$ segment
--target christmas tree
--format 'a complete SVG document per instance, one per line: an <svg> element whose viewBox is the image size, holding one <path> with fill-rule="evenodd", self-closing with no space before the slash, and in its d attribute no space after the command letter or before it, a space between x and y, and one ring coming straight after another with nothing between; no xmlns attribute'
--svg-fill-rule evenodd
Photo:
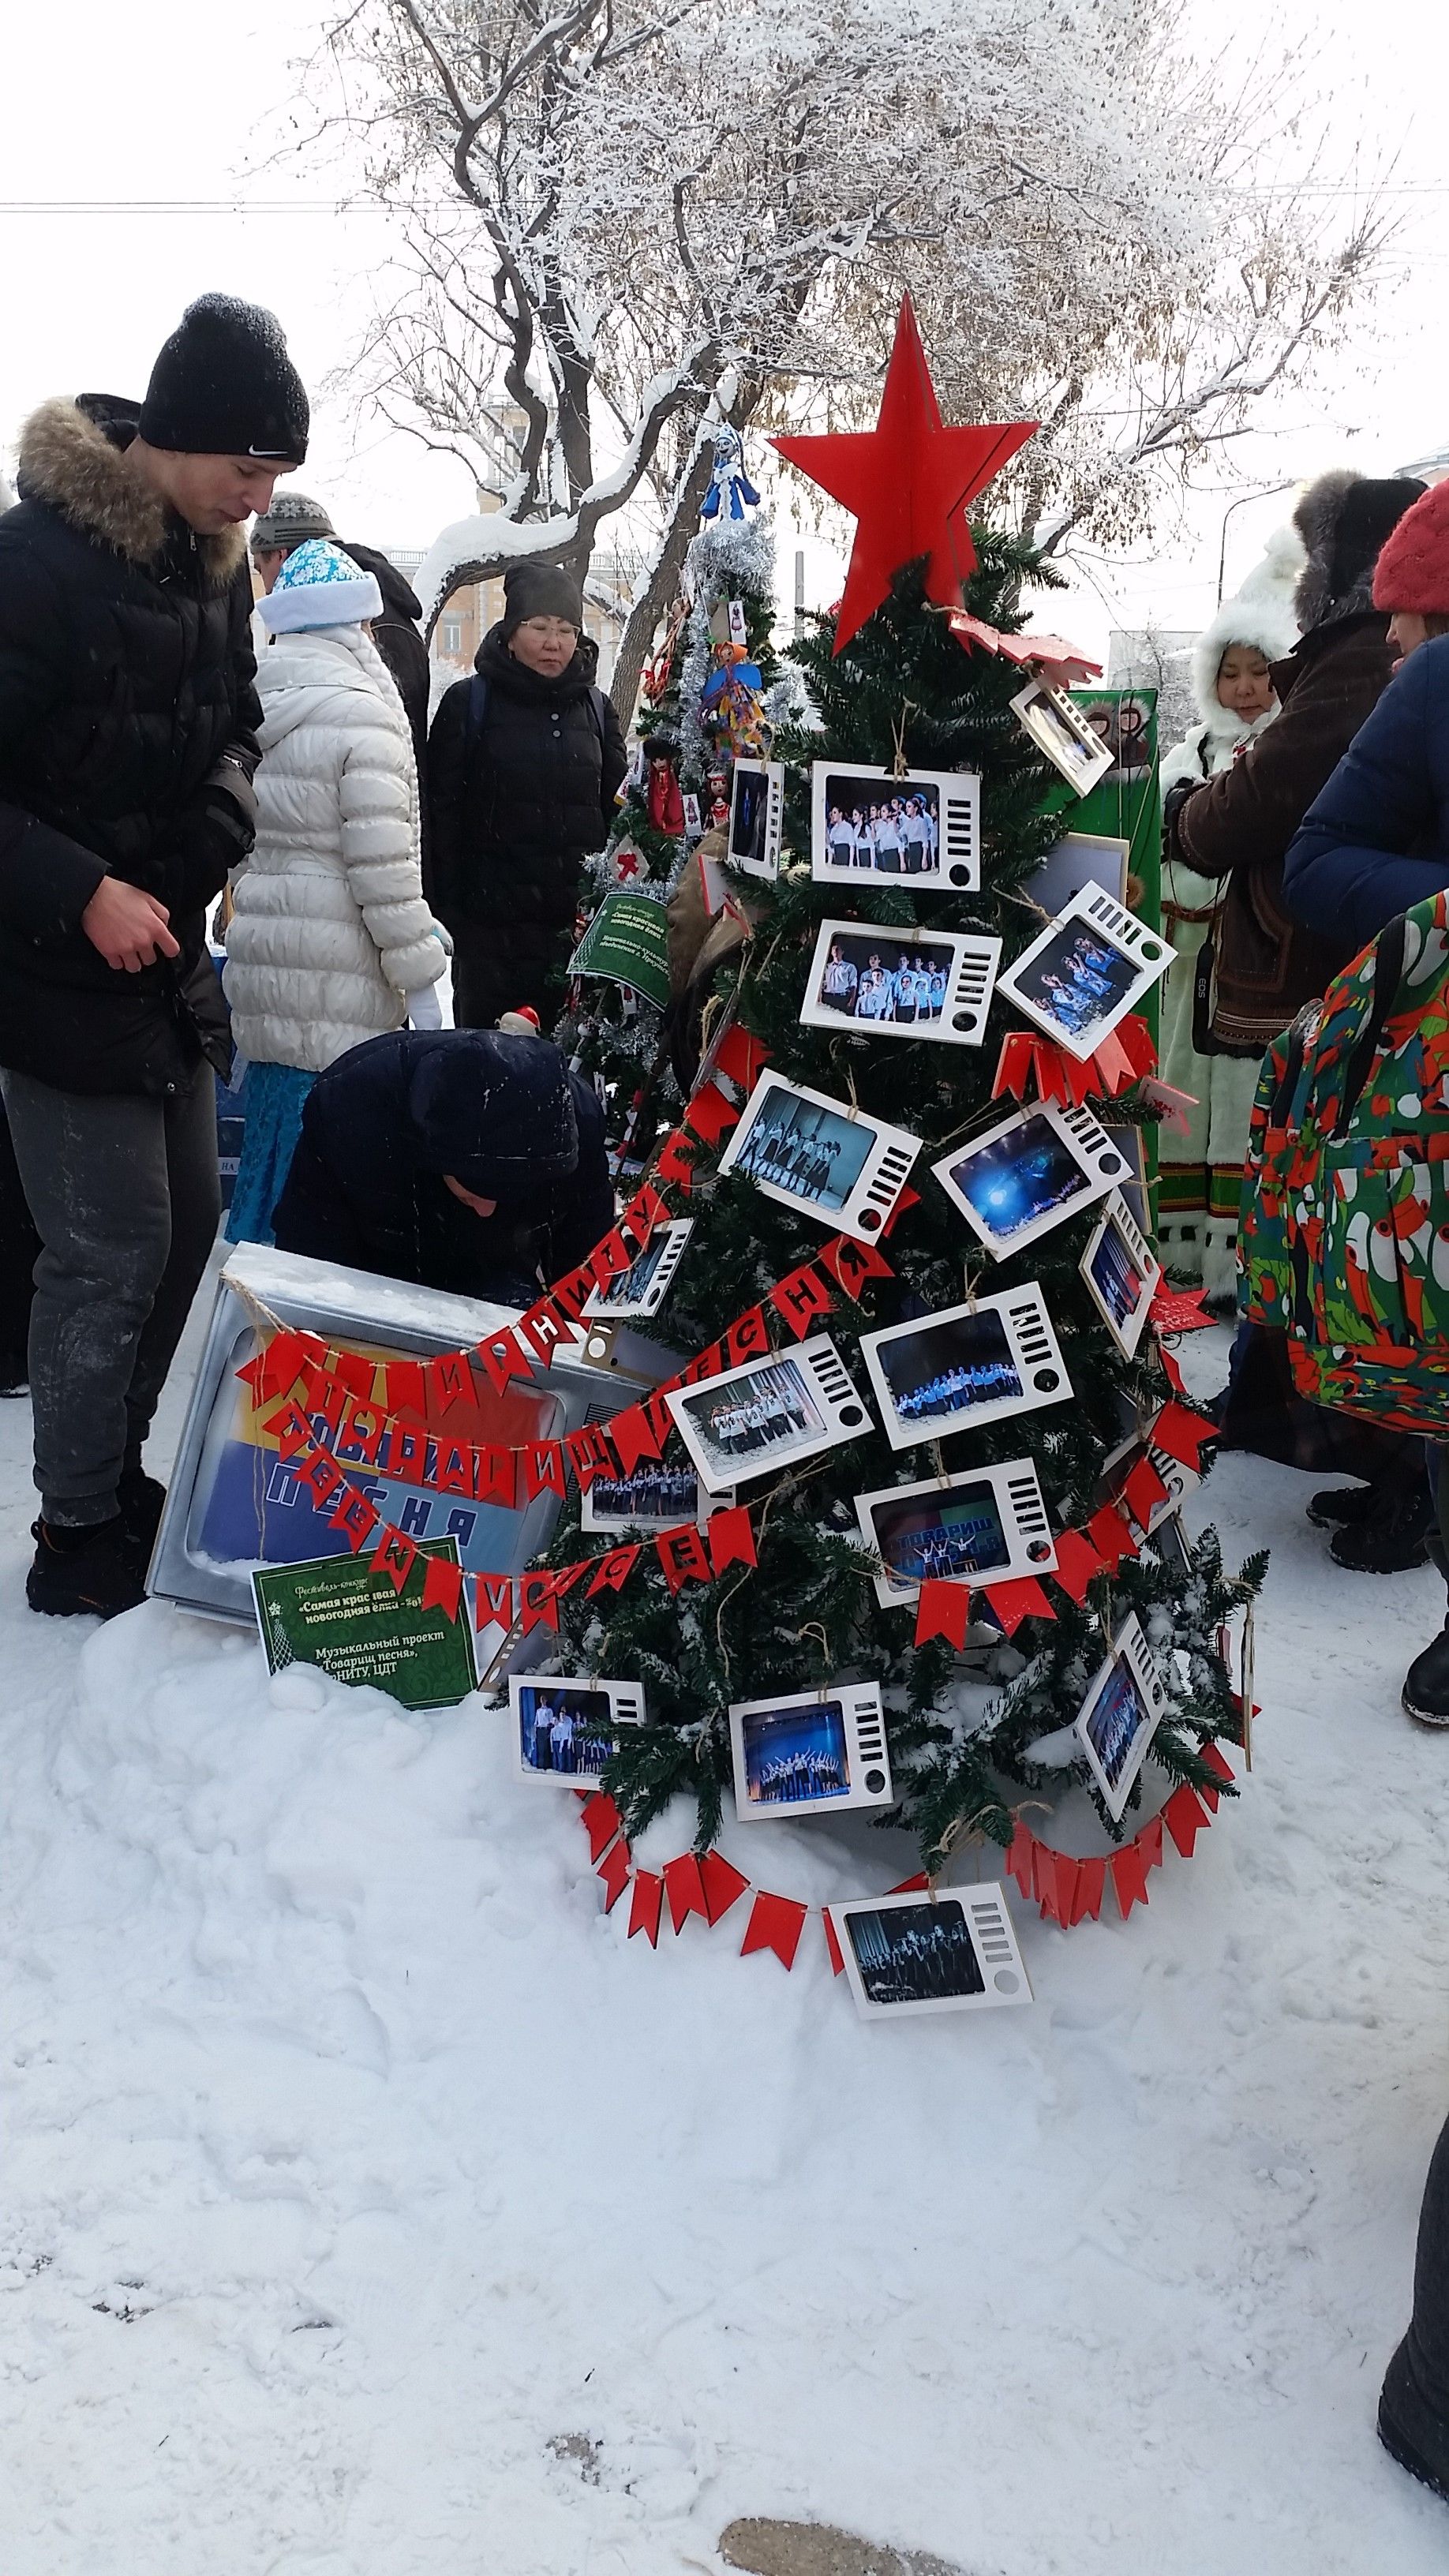
<svg viewBox="0 0 1449 2576"><path fill-rule="evenodd" d="M1227 1576L1213 1531L1189 1548L1170 1517L1148 1532L1164 1484L1148 1453L1153 1430L1179 1412L1175 1368L1150 1328L1128 1355L1083 1278L1083 1255L1103 1212L1101 1197L994 1260L930 1166L1014 1112L1014 1101L992 1096L1003 1039L1025 1021L999 998L983 1045L885 1036L854 1015L832 1028L801 1023L822 923L844 920L906 952L901 934L955 932L1002 942L1002 971L1040 934L1045 916L1022 889L1064 830L1050 770L1010 709L1023 677L1015 662L963 646L951 627L952 559L972 564L964 604L988 635L1019 634L1023 585L1052 580L1023 542L939 505L940 544L901 565L889 553L920 534L920 520L888 530L872 577L849 584L841 612L795 649L818 723L776 739L788 776L786 855L776 881L740 880L753 931L719 979L734 1030L732 1119L758 1064L840 1108L919 1138L921 1150L863 1281L843 1265L830 1311L811 1318L811 1333L829 1337L859 1395L870 1388L861 1335L955 1314L1036 1284L1070 1380L1031 1408L978 1407L986 1419L897 1447L875 1426L744 1487L756 1560L680 1589L651 1549L619 1594L566 1595L560 1604L560 1667L643 1683L649 1722L626 1730L605 1780L633 1832L682 1791L697 1799L699 1848L713 1839L731 1773L729 1705L859 1679L883 1687L894 1792L932 1867L963 1833L1012 1842L1013 1808L1027 1792L1083 1779L1114 1842L1129 1828L1063 1734L1132 1612L1150 1642L1165 1702L1153 1757L1171 1781L1217 1792L1212 1739L1237 1736L1240 1721L1220 1646L1222 1623L1258 1589L1260 1562ZM812 1217L807 1179L772 1193L742 1171L721 1171L729 1139L695 1128L687 1193L668 1202L695 1223L661 1313L640 1326L688 1360L736 1329L735 1349L803 1347L771 1290L821 1257L830 1226L824 1199ZM956 892L915 890L908 872L820 882L812 873L811 767L826 763L869 765L890 774L975 773L981 780L981 884ZM971 1583L948 1554L903 1603L877 1597L883 1557L864 1534L858 1497L970 1476L1028 1460L1055 1534L1056 1569L1041 1580ZM1120 1133L1152 1114L1138 1084L1088 1104ZM576 1512L566 1513L550 1554L560 1567L579 1555ZM941 432L952 440L1002 441L1003 432ZM665 1187L680 1182L678 1155L657 1167ZM678 1430L668 1431L664 1462L684 1459ZM925 1607L945 1607L944 1633L931 1634ZM1140 1778L1120 1804L1140 1815Z"/></svg>
<svg viewBox="0 0 1449 2576"><path fill-rule="evenodd" d="M686 557L682 595L668 621L662 646L645 673L633 760L610 841L585 875L585 910L591 915L619 888L666 905L702 848L709 859L722 855L735 757L760 757L768 749L781 678L771 641L774 610L774 530L741 466L737 434L716 432L716 466L699 529ZM667 1053L663 1010L645 995L602 977L580 978L558 1038L577 1069L594 1082L606 1105L607 1131L623 1174L641 1169L659 1132L682 1105Z"/></svg>

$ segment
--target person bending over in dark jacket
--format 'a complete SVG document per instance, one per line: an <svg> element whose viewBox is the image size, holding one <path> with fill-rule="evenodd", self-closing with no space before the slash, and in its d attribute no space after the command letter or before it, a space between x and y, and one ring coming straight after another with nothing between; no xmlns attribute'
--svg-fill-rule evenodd
<svg viewBox="0 0 1449 2576"><path fill-rule="evenodd" d="M1399 523L1380 556L1374 579L1374 603L1390 614L1389 636L1401 655L1396 675L1314 802L1286 856L1284 882L1289 909L1313 931L1332 923L1357 949L1372 940L1394 916L1449 886L1449 484L1430 490Z"/></svg>
<svg viewBox="0 0 1449 2576"><path fill-rule="evenodd" d="M21 433L18 505L0 518L0 1084L26 1199L42 1242L28 1344L41 1515L27 1597L37 1611L112 1613L137 1603L164 1493L141 1469L142 1444L217 1227L219 1195L212 1067L230 1067L224 1008L204 939L204 912L252 844L258 720L244 523L307 452L308 402L274 318L255 307L212 295L192 305L158 357L141 407L96 394L44 404Z"/></svg>
<svg viewBox="0 0 1449 2576"><path fill-rule="evenodd" d="M305 1106L299 1141L273 1223L278 1248L410 1282L518 1306L530 1304L549 1281L578 1266L609 1231L615 1219L601 1105L591 1087L568 1069L558 1049L538 1036L471 1030L390 1032L352 1049L317 1079Z"/></svg>
<svg viewBox="0 0 1449 2576"><path fill-rule="evenodd" d="M628 760L618 719L607 697L592 685L593 647L584 636L580 588L561 567L532 563L515 566L505 578L505 614L484 639L476 657L476 676L446 691L429 736L430 839L424 884L433 908L454 936L454 1010L459 1025L491 1027L506 1010L530 1005L548 1031L560 1013L584 859L604 844Z"/></svg>
<svg viewBox="0 0 1449 2576"><path fill-rule="evenodd" d="M402 698L412 738L424 819L430 680L429 656L421 628L421 602L403 574L378 550L339 539L324 505L296 491L276 494L270 508L254 521L250 542L252 560L265 593L270 595L283 561L300 545L313 539L334 539L361 570L374 574L382 596L382 615L369 621L371 637Z"/></svg>

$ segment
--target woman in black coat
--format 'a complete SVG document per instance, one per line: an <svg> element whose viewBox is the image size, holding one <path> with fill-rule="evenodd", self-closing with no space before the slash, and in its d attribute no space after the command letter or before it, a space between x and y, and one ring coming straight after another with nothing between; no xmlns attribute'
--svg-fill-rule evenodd
<svg viewBox="0 0 1449 2576"><path fill-rule="evenodd" d="M504 1011L530 1005L547 1032L562 1007L565 968L572 948L582 864L606 839L627 760L620 723L608 699L593 685L579 587L559 566L522 563L505 578L505 613L478 650L474 678L452 686L440 703L429 740L428 795L431 827L426 886L433 908L454 936L454 1006L459 1026L492 1027Z"/></svg>

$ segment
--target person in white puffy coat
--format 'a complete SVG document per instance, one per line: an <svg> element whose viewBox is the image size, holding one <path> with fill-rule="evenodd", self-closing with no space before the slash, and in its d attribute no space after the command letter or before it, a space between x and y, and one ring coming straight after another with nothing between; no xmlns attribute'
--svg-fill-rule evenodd
<svg viewBox="0 0 1449 2576"><path fill-rule="evenodd" d="M259 662L262 762L256 776L257 837L250 859L235 881L223 979L238 1053L248 1061L245 1138L227 1229L229 1239L271 1241L271 1214L286 1178L311 1081L351 1047L404 1025L441 1026L436 986L446 964L442 938L422 891L418 787L410 729L394 683L365 628L382 607L377 582L331 541L316 539L292 552L258 613L274 639Z"/></svg>

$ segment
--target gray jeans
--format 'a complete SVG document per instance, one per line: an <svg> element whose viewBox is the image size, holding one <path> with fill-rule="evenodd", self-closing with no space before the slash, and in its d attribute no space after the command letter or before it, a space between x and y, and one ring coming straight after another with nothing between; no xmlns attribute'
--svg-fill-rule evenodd
<svg viewBox="0 0 1449 2576"><path fill-rule="evenodd" d="M29 1337L29 1371L34 1416L35 1476L47 1522L86 1527L113 1516L122 1466L139 1465L141 1448L216 1234L220 1210L213 1075L203 1062L188 1085L169 1098L72 1094L13 1071L0 1071L0 1086L26 1197L41 1240Z"/></svg>

